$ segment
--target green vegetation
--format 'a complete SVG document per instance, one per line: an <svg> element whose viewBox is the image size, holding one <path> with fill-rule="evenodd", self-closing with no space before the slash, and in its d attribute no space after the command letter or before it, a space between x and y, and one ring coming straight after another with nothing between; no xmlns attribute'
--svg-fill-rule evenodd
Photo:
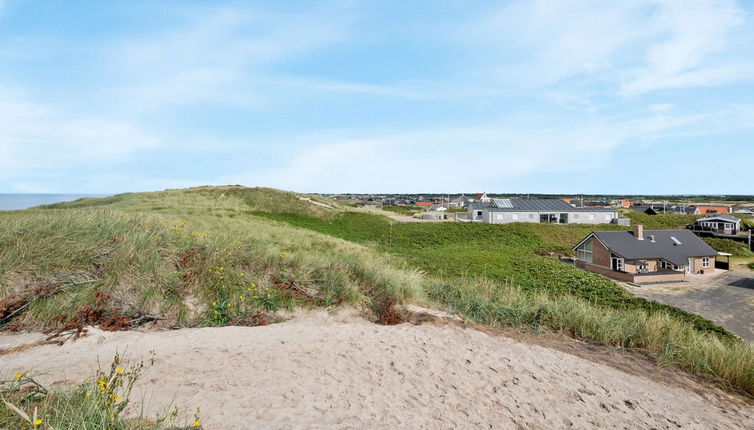
<svg viewBox="0 0 754 430"><path fill-rule="evenodd" d="M688 225L693 223L701 216L670 213L666 214L650 215L640 212L632 210L621 210L621 216L630 219L632 225L639 224L644 225L645 229L651 230L684 229Z"/></svg>
<svg viewBox="0 0 754 430"><path fill-rule="evenodd" d="M234 187L204 187L195 189L120 195L103 200L85 200L18 212L0 212L0 295L0 318L21 309L3 324L7 327L44 328L110 322L117 328L126 328L153 314L165 318L165 325L265 325L280 308L350 305L365 306L383 323L396 322L391 305L405 300L453 309L480 323L496 326L519 325L561 331L613 347L638 349L667 364L674 364L690 372L711 376L731 388L754 394L754 353L751 346L709 321L675 308L631 296L609 279L563 264L553 256L571 254L570 247L594 228L584 225L441 223L396 223L374 211L348 209L334 202L301 200L298 195L275 190ZM658 222L668 224L680 222L674 218L658 218ZM600 229L626 229L618 226L600 226Z"/></svg>
<svg viewBox="0 0 754 430"><path fill-rule="evenodd" d="M693 374L712 375L725 386L754 394L754 347L743 341L728 341L707 332L697 330L671 313L643 310L613 309L595 306L571 296L554 296L543 291L527 292L517 287L481 279L471 281L436 282L426 287L429 297L464 315L477 322L494 326L525 326L569 332L576 337L590 340L621 349L638 349L647 352L661 364L675 365Z"/></svg>
<svg viewBox="0 0 754 430"><path fill-rule="evenodd" d="M114 430L138 429L143 430L156 430L201 427L200 411L198 406L189 426L176 426L180 420L176 410L151 419L145 417L125 418L123 412L131 402L131 391L144 366L143 362L129 367L120 362L120 357L116 355L109 369L96 371L94 377L72 388L51 390L42 386L28 375L19 373L14 376L12 380L0 382L0 397L4 401L0 405L0 428L16 429L97 430L101 429Z"/></svg>
<svg viewBox="0 0 754 430"><path fill-rule="evenodd" d="M728 239L714 238L703 238L704 241L717 251L729 253L736 257L747 257L754 256L754 254L746 243Z"/></svg>
<svg viewBox="0 0 754 430"><path fill-rule="evenodd" d="M422 207L416 206L392 206L388 205L386 206L382 206L382 210L386 211L400 214L405 215L412 215L415 213L423 211Z"/></svg>

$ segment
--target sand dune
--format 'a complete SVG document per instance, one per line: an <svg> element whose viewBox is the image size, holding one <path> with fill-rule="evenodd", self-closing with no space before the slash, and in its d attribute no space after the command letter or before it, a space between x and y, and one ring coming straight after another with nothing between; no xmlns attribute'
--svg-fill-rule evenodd
<svg viewBox="0 0 754 430"><path fill-rule="evenodd" d="M641 375L589 360L562 351L526 343L453 324L406 324L382 327L348 314L332 315L316 311L272 326L186 329L156 332L102 332L94 328L86 338L60 346L47 345L0 357L0 370L4 375L31 370L45 384L77 382L90 375L98 359L106 365L117 349L128 349L128 357L148 359L150 350L157 352L154 366L146 366L135 396L146 401L152 414L172 401L187 409L201 404L206 429L249 428L420 428L603 429L607 428L714 429L754 428L754 408L737 398L694 382L670 383L651 375ZM34 340L38 335L0 335L0 346L6 347Z"/></svg>

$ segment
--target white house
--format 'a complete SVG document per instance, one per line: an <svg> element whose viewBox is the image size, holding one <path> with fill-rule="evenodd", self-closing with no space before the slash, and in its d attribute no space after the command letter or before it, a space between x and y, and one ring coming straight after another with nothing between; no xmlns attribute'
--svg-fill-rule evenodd
<svg viewBox="0 0 754 430"><path fill-rule="evenodd" d="M491 202L473 202L469 204L468 218L473 221L497 224L519 222L565 224L598 224L617 223L618 216L618 210L611 208L598 209L584 208L577 208L559 199L491 199Z"/></svg>

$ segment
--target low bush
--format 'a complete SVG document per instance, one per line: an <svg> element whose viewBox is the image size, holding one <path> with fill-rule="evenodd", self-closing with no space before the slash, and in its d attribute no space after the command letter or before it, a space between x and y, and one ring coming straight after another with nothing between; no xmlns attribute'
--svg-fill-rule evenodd
<svg viewBox="0 0 754 430"><path fill-rule="evenodd" d="M716 238L703 238L703 240L718 252L723 252L730 253L734 256L739 257L745 257L754 256L754 254L746 243L728 239Z"/></svg>

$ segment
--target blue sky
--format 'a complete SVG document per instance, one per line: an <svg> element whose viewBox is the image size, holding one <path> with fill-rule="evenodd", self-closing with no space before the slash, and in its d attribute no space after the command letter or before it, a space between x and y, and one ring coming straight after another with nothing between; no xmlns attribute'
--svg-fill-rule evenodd
<svg viewBox="0 0 754 430"><path fill-rule="evenodd" d="M303 192L499 192L672 194L677 193L753 194L754 163L754 21L752 3L732 0L653 0L617 1L529 0L481 3L432 1L138 2L0 0L0 192L68 192L111 193L214 184L269 186Z"/></svg>

